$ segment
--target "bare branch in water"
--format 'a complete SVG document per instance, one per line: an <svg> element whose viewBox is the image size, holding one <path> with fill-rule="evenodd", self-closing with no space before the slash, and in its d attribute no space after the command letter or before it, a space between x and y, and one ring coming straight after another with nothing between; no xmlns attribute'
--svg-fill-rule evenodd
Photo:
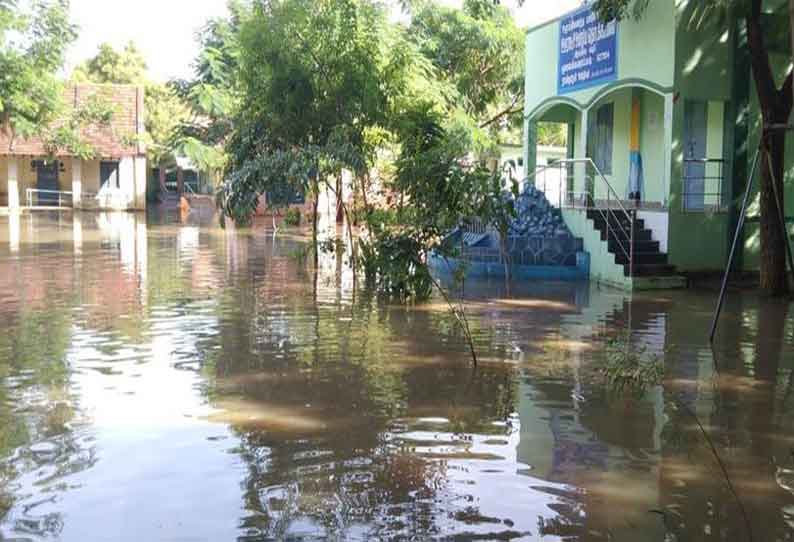
<svg viewBox="0 0 794 542"><path fill-rule="evenodd" d="M434 278L431 273L430 280L442 296L464 332L469 346L474 366L478 367L478 360L472 336L463 305L462 298L459 303L459 308L456 308L449 297L447 293L435 277Z"/></svg>
<svg viewBox="0 0 794 542"><path fill-rule="evenodd" d="M695 413L686 404L675 398L675 404L694 420L708 445L720 468L727 486L730 492L736 501L741 511L745 524L748 537L748 542L753 542L752 526L747 511L734 486L729 475L725 464L719 454L711 438Z"/></svg>

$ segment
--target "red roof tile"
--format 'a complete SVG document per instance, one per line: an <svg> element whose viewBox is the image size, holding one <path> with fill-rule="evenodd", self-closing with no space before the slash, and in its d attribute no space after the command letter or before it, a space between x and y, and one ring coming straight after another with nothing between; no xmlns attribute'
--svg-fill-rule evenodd
<svg viewBox="0 0 794 542"><path fill-rule="evenodd" d="M97 95L113 104L115 111L109 126L89 126L83 132L84 137L94 148L98 158L114 158L143 155L145 150L141 137L144 133L144 87L128 85L103 85L82 84L74 86L67 86L63 93L68 108L85 102L89 97ZM43 144L38 138L25 139L17 138L14 142L13 150L9 151L9 136L0 129L0 155L40 156L46 154ZM60 155L69 155L65 151Z"/></svg>

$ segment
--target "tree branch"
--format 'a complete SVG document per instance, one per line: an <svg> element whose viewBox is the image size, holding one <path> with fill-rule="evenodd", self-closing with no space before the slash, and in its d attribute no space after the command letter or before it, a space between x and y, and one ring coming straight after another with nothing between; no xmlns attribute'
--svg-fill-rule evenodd
<svg viewBox="0 0 794 542"><path fill-rule="evenodd" d="M501 118L523 111L523 105L516 107L516 105L521 99L524 95L518 94L514 96L514 97L510 105L490 119L479 125L480 129L485 128L501 119Z"/></svg>

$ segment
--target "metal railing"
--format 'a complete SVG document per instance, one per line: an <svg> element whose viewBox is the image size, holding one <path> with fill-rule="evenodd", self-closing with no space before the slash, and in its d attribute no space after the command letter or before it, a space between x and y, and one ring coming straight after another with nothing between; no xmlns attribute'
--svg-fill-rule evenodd
<svg viewBox="0 0 794 542"><path fill-rule="evenodd" d="M608 244L611 240L628 261L630 277L634 275L634 265L636 209L627 209L618 193L614 189L601 171L590 158L560 160L546 166L539 167L525 179L524 183L533 182L537 188L543 192L550 203L559 208L594 210L605 221Z"/></svg>
<svg viewBox="0 0 794 542"><path fill-rule="evenodd" d="M724 201L724 159L684 159L682 206L683 212L726 212L728 207Z"/></svg>
<svg viewBox="0 0 794 542"><path fill-rule="evenodd" d="M27 188L26 194L27 207L31 208L36 207L72 207L73 203L73 193L69 191L64 191Z"/></svg>

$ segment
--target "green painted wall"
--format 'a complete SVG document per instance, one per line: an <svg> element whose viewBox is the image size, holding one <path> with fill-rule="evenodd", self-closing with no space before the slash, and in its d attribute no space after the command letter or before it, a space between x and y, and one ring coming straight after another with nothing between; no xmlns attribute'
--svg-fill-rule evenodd
<svg viewBox="0 0 794 542"><path fill-rule="evenodd" d="M707 18L701 26L692 23L693 9L700 4L700 0L676 0L675 65L675 89L681 100L687 99L712 100L730 100L732 94L734 37L733 32L727 30L722 26L717 26L717 17Z"/></svg>
<svg viewBox="0 0 794 542"><path fill-rule="evenodd" d="M673 157L671 185L670 189L668 250L669 262L675 265L682 271L711 271L723 268L727 260L728 251L729 221L730 217L728 213L696 212L683 212L683 170L685 125L684 120L684 101L679 99L673 110ZM723 141L724 133L724 115L707 115L707 149L724 149Z"/></svg>
<svg viewBox="0 0 794 542"><path fill-rule="evenodd" d="M664 182L664 148L665 144L664 121L664 99L658 94L643 90L640 94L641 100L641 118L640 147L643 163L645 192L643 196L645 201L658 202L664 202L668 196Z"/></svg>
<svg viewBox="0 0 794 542"><path fill-rule="evenodd" d="M629 171L629 155L632 97L631 89L625 88L609 94L603 99L596 102L591 110L590 114L594 115L597 108L605 103L614 103L612 172L604 175L619 197L625 198L627 194ZM607 199L607 189L604 183L595 181L595 199ZM614 200L614 195L609 198Z"/></svg>
<svg viewBox="0 0 794 542"><path fill-rule="evenodd" d="M675 10L673 0L664 0L649 3L647 15L639 21L622 21L618 28L618 80L607 86L619 85L623 81L645 80L663 88L672 88L674 81L675 55ZM559 41L559 20L555 20L529 30L526 39L526 82L525 113L530 114L540 105L557 94L558 53ZM569 100L581 107L588 107L604 88L603 84L564 95Z"/></svg>
<svg viewBox="0 0 794 542"><path fill-rule="evenodd" d="M745 153L748 161L752 159L759 138L760 114L750 72L744 77L736 71L738 35L734 25L717 28L715 18L698 27L690 24L696 0L659 0L650 3L646 16L638 22L623 21L618 30L618 81L557 97L558 20L531 30L527 33L526 113L547 112L550 118L568 119L573 126L575 157L583 156L579 135L582 127L579 110L588 109L594 114L594 106L604 101L615 101L613 172L608 178L618 194L625 195L628 179L628 145L631 99L630 90L619 87L649 85L656 90L675 94L672 116L671 159L669 165L664 157L665 139L664 99L646 90L642 94L641 148L645 172L645 200L662 201L669 196L669 260L683 271L720 270L726 263L734 217L728 212L684 213L682 209L684 140L684 104L688 99L707 102L707 157L725 159L722 203L738 204L742 193L733 194L734 188L743 185L744 166L734 164L734 158ZM757 202L751 209L744 242L743 268L749 270L758 268ZM794 231L794 136L793 132L787 141L785 190L786 214ZM772 59L776 70L782 77L790 59L781 54ZM598 254L593 254L594 278L600 273L609 276L607 269L599 271ZM663 183L664 170L669 167L671 172L669 195ZM576 234L586 238L586 229L580 221L569 225L583 230ZM749 106L745 107L744 99L749 86ZM717 196L713 196L705 203L718 204ZM740 125L750 131L746 141ZM715 173L716 166L709 166L708 175ZM554 103L567 104L549 110ZM577 220L575 216L566 213L566 219ZM576 192L583 189L582 182L575 187ZM738 92L735 85L748 85ZM747 65L739 63L740 72Z"/></svg>
<svg viewBox="0 0 794 542"><path fill-rule="evenodd" d="M678 0L676 5L675 86L677 98L673 110L672 169L669 210L669 261L683 271L711 271L723 268L727 259L730 215L726 213L683 212L683 169L685 128L684 106L687 99L707 102L706 152L708 158L721 158L731 161L734 151L725 147L725 112L732 95L734 36L732 32L716 27L711 20L697 28L691 24L692 8L698 4L694 1ZM709 166L707 173L715 173L715 166ZM731 184L729 179L723 186L726 191ZM730 163L724 172L730 173ZM716 197L711 200L706 203L716 203Z"/></svg>

